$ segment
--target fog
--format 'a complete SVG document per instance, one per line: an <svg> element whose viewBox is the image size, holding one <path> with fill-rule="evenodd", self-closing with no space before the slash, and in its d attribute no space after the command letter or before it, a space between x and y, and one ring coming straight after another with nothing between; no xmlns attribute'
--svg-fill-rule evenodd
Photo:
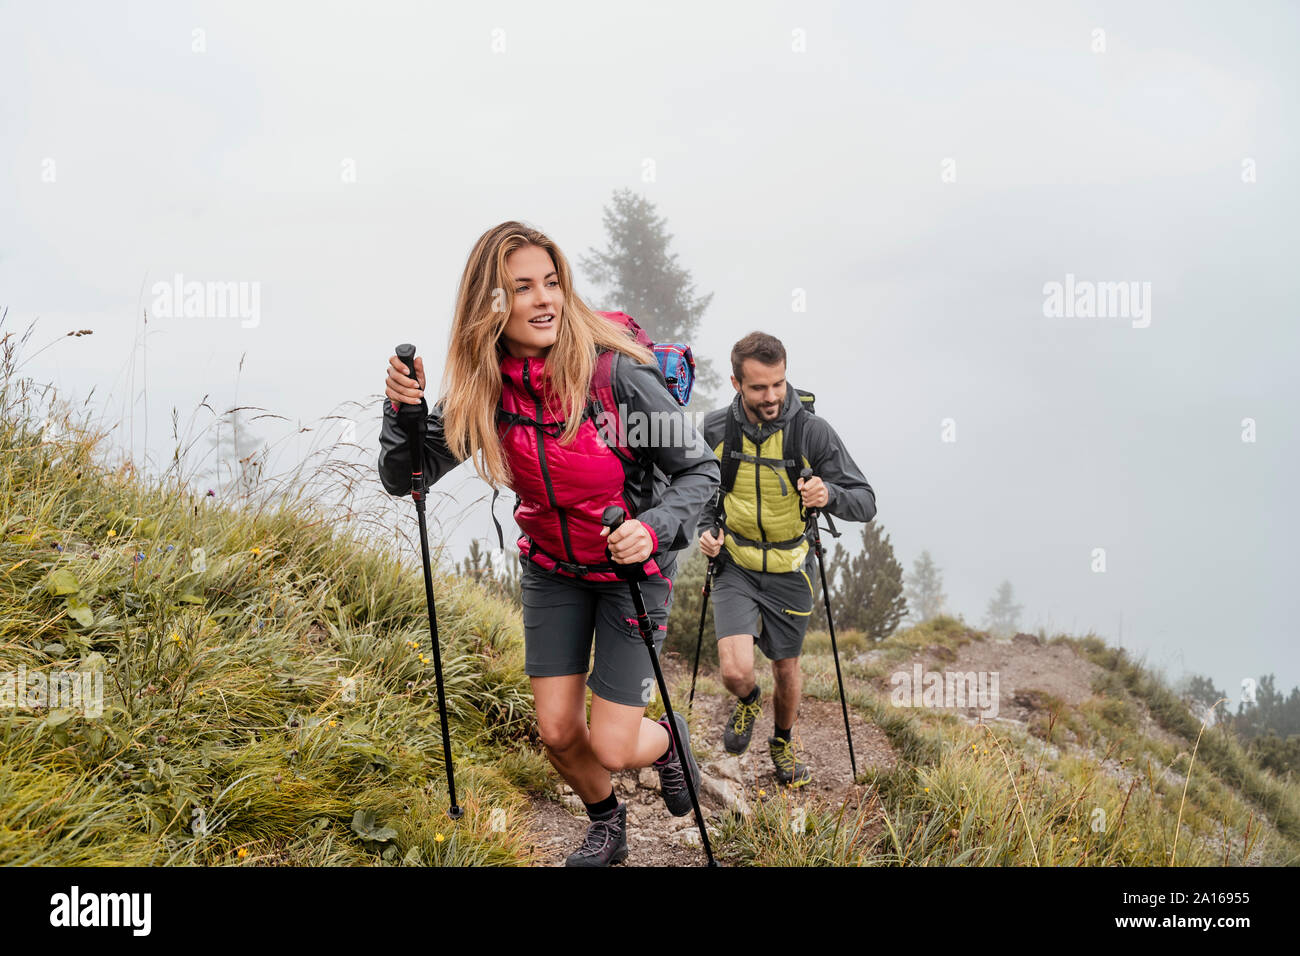
<svg viewBox="0 0 1300 956"><path fill-rule="evenodd" d="M344 407L355 421L356 459L374 471L384 367L397 342L415 341L436 384L457 282L473 240L499 221L518 218L547 232L573 261L605 242L600 214L618 188L653 201L699 294L714 294L693 349L724 369L732 342L755 328L783 338L791 384L810 389L877 493L878 517L906 568L925 549L943 570L949 608L977 625L999 581L1013 582L1023 630L1097 634L1143 655L1172 678L1202 672L1235 698L1242 679L1272 672L1287 690L1300 679L1290 634L1300 611L1296 533L1296 313L1297 9L1291 4L1153 4L497 3L490 5L161 3L0 6L8 53L1 61L0 303L10 332L37 321L30 352L76 328L95 332L53 344L22 371L102 410L119 446L156 471L171 459L170 419L250 404L286 417L254 425L290 468L324 432L292 433ZM149 315L156 282L249 282L258 294L257 320ZM482 487L466 465L437 487L441 534L457 556L472 538L494 538ZM1049 284L1137 283L1125 314L1053 314ZM596 308L618 309L580 271L579 292ZM394 501L391 520L414 524L410 502Z"/></svg>

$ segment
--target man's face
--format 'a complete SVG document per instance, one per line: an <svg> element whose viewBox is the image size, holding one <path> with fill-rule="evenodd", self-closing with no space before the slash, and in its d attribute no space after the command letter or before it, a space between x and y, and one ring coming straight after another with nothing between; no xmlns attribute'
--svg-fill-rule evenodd
<svg viewBox="0 0 1300 956"><path fill-rule="evenodd" d="M785 362L774 365L765 365L750 357L742 363L743 380L738 381L733 374L731 381L741 398L742 404L755 422L769 422L778 418L784 405L786 396Z"/></svg>

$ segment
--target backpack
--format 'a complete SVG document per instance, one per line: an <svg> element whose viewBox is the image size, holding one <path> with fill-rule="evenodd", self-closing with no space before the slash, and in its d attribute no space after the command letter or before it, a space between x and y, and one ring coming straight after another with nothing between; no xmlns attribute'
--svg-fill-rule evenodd
<svg viewBox="0 0 1300 956"><path fill-rule="evenodd" d="M682 344L655 344L633 318L622 312L597 312L613 323L624 327L636 342L651 350L657 361L666 388L680 406L686 406L689 400L695 376L695 364L690 347ZM592 380L592 400L589 406L591 416L598 424L598 431L614 453L626 461L635 460L635 453L621 442L625 435L617 413L618 404L614 396L612 384L613 364L618 353L612 349L599 352Z"/></svg>

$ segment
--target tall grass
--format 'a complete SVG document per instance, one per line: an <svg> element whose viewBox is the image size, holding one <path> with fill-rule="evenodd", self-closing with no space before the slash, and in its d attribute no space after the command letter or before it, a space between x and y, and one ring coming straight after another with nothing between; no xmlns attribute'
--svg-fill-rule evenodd
<svg viewBox="0 0 1300 956"><path fill-rule="evenodd" d="M422 576L392 553L359 545L345 525L312 508L310 501L267 498L258 509L233 506L186 484L175 471L155 481L103 462L103 435L68 413L54 424L35 413L48 404L30 381L15 375L17 340L6 334L0 388L0 674L99 673L103 688L103 713L45 705L0 708L0 865L297 864L507 864L528 862L524 788L545 785L550 773L530 740L533 716L517 613L479 587L438 574L435 588L462 820L450 821Z"/></svg>
<svg viewBox="0 0 1300 956"><path fill-rule="evenodd" d="M1165 730L1187 742L1189 752L1196 745L1198 757L1211 772L1200 779L1207 780L1209 788L1232 788L1253 803L1270 821L1284 839L1286 856L1279 862L1300 863L1300 789L1292 782L1264 769L1232 735L1224 723L1202 736L1201 726L1174 692L1140 662L1132 660L1124 649L1110 647L1095 639L1074 639L1069 642L1083 655L1107 670L1114 683L1145 704L1154 720ZM1197 793L1197 781L1191 780L1192 793Z"/></svg>
<svg viewBox="0 0 1300 956"><path fill-rule="evenodd" d="M838 806L815 798L760 801L752 819L728 818L720 846L738 862L789 865L1165 866L1295 862L1294 846L1287 833L1285 814L1297 791L1256 766L1228 765L1237 772L1225 779L1202 763L1212 740L1234 755L1241 748L1223 742L1221 733L1204 734L1196 748L1199 729L1180 702L1153 676L1138 667L1123 670L1127 681L1141 688L1189 742L1183 751L1142 736L1137 729L1137 703L1124 687L1101 681L1101 696L1074 708L1044 693L1034 697L1047 710L1023 726L1003 723L973 725L946 711L893 707L881 679L889 667L922 647L944 656L978 635L951 619L940 619L898 633L872 648L873 660L848 656L856 653L851 637L846 667L848 704L884 731L899 758L891 771L867 770L860 779L868 785L864 797ZM805 693L827 700L838 698L826 635L810 634L805 643ZM1278 830L1268 830L1248 799L1253 791L1274 795L1269 805ZM1230 781L1258 778L1243 796ZM804 811L793 824L791 815L796 805Z"/></svg>

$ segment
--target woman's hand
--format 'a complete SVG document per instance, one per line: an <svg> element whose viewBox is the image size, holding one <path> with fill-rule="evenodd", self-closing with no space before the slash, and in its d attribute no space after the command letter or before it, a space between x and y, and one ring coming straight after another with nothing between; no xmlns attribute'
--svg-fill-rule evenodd
<svg viewBox="0 0 1300 956"><path fill-rule="evenodd" d="M602 527L601 536L608 536L608 545L611 556L616 563L627 564L641 563L648 559L653 551L653 538L645 526L637 519L628 519L623 521L616 530L611 533L608 527Z"/></svg>
<svg viewBox="0 0 1300 956"><path fill-rule="evenodd" d="M389 400L405 404L418 404L422 398L426 382L423 366L422 357L417 355L414 360L416 378L409 377L409 369L394 353L389 360L385 393Z"/></svg>

